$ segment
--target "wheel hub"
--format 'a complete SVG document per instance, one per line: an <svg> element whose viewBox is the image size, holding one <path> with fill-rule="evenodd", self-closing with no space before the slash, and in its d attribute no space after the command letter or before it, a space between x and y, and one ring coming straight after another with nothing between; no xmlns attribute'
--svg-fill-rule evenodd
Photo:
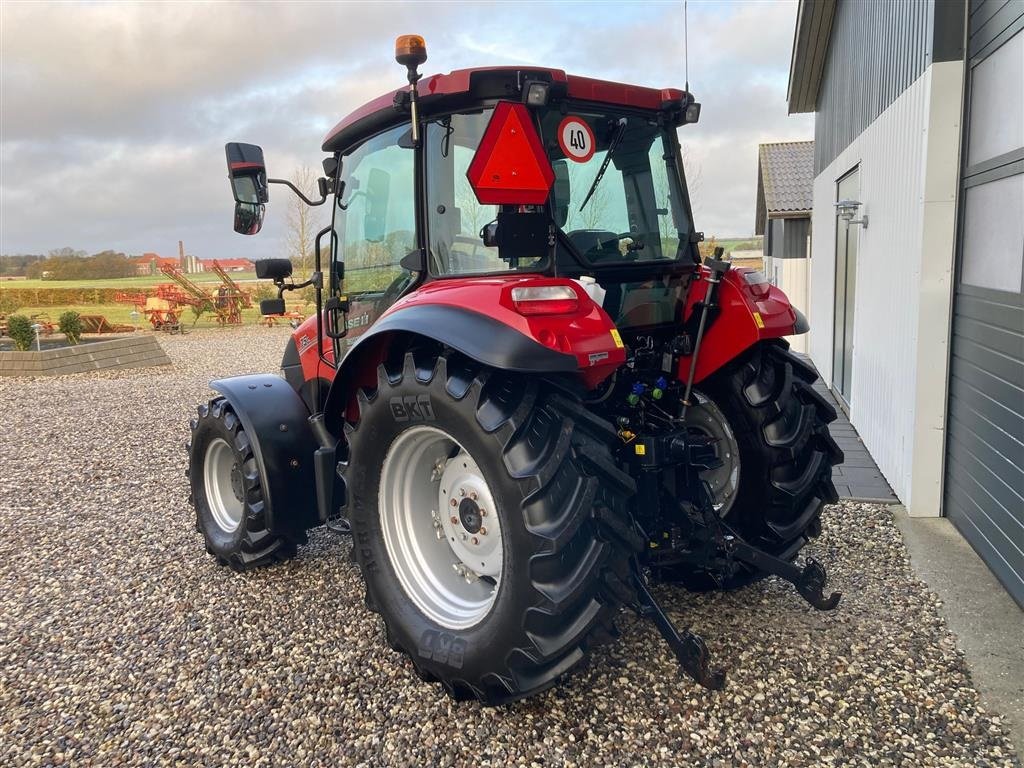
<svg viewBox="0 0 1024 768"><path fill-rule="evenodd" d="M378 501L384 541L391 564L405 593L427 617L446 628L459 629L475 625L488 613L496 595L502 568L502 539L493 496L474 458L445 431L431 426L415 426L398 435L389 448L382 466Z"/></svg>
<svg viewBox="0 0 1024 768"><path fill-rule="evenodd" d="M723 517L727 514L735 500L739 489L740 469L739 447L732 429L721 410L702 393L693 392L695 402L687 411L685 424L687 429L714 440L716 445L717 455L722 464L718 468L702 471L699 477L710 486L715 510Z"/></svg>
<svg viewBox="0 0 1024 768"><path fill-rule="evenodd" d="M438 501L440 508L458 510L442 520L442 528L453 552L462 564L476 575L497 578L501 573L502 549L494 502L489 489L476 463L468 453L462 452L447 461L440 480Z"/></svg>
<svg viewBox="0 0 1024 768"><path fill-rule="evenodd" d="M459 505L459 516L462 526L471 534L478 534L482 525L482 519L479 506L471 499L465 497Z"/></svg>
<svg viewBox="0 0 1024 768"><path fill-rule="evenodd" d="M244 512L244 490L241 470L234 451L224 438L219 437L212 440L206 449L203 468L204 488L207 504L216 525L226 533L233 533L241 523Z"/></svg>
<svg viewBox="0 0 1024 768"><path fill-rule="evenodd" d="M231 479L230 477L231 489L237 501L243 501L243 488L241 471L239 466L236 462L231 469Z"/></svg>

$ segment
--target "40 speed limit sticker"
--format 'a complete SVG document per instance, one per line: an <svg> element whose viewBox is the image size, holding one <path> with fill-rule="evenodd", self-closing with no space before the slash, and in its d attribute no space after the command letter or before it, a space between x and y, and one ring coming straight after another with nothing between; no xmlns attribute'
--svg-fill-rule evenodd
<svg viewBox="0 0 1024 768"><path fill-rule="evenodd" d="M592 130L585 120L579 117L570 115L563 119L558 128L558 138L559 144L566 158L581 163L589 162L595 151L595 137Z"/></svg>

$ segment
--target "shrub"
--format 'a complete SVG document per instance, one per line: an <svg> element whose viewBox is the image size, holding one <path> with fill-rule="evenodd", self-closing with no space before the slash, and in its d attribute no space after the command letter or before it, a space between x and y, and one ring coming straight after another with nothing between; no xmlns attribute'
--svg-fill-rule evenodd
<svg viewBox="0 0 1024 768"><path fill-rule="evenodd" d="M261 282L250 292L251 296L255 303L257 303L261 300L275 298L277 297L277 289L273 286L265 282Z"/></svg>
<svg viewBox="0 0 1024 768"><path fill-rule="evenodd" d="M79 313L72 311L66 311L60 315L58 322L58 328L65 336L69 344L73 345L78 344L84 329Z"/></svg>
<svg viewBox="0 0 1024 768"><path fill-rule="evenodd" d="M13 341L17 350L22 351L26 351L30 350L35 338L35 333L32 327L32 323L30 319L23 315L14 315L7 319L8 330L8 334Z"/></svg>

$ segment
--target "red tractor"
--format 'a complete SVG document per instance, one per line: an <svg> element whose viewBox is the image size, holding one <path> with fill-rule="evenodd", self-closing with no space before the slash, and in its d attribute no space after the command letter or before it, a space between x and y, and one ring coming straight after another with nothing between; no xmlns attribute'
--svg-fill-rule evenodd
<svg viewBox="0 0 1024 768"><path fill-rule="evenodd" d="M690 589L734 588L769 574L786 579L816 609L833 609L840 595L824 593L826 571L812 559L796 564L800 548L820 531L822 506L837 499L830 472L843 458L827 429L836 412L812 387L816 371L789 351L784 336L806 332L808 322L760 272L732 268L719 252L701 264L676 129L698 120L700 107L689 92L617 84L526 66L464 70L421 79L426 53L421 37L398 39L396 60L407 68L408 85L371 101L342 120L327 136L319 198L306 203L330 205L333 223L317 235L313 276L296 285L287 259L257 261L258 276L276 281L279 298L262 301L261 312L280 315L283 291L314 285L318 310L296 330L284 353L281 375L252 375L214 381L217 396L192 421L189 474L199 530L217 561L241 571L291 558L317 525L352 534L352 556L366 583L366 606L381 615L388 644L454 697L502 704L549 688L575 667L594 645L616 637L614 618L623 606L652 619L689 675L711 689L725 683L698 634L677 631L648 589L652 581L678 582ZM257 233L272 183L257 145L227 144L237 232Z"/></svg>

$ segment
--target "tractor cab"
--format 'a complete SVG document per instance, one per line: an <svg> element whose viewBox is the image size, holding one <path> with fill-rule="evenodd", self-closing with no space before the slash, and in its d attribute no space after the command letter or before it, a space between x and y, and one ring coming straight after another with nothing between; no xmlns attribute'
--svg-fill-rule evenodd
<svg viewBox="0 0 1024 768"><path fill-rule="evenodd" d="M408 67L410 85L367 103L340 121L324 140L326 176L319 180L322 199L310 204L332 203L332 223L316 240L329 242L331 267L320 280L328 297L326 322L348 339L338 342L335 357L404 295L429 281L486 276L505 278L531 274L575 279L622 329L673 323L682 311L686 279L699 261L696 245L703 235L694 231L676 129L698 118L700 105L685 91L653 89L576 77L555 69L481 68L422 78L416 70L426 51L400 37L397 58ZM236 199L236 230L246 235L259 231L268 184L289 182L266 178L258 146L230 144L227 151Z"/></svg>
<svg viewBox="0 0 1024 768"><path fill-rule="evenodd" d="M398 91L376 110L374 101L340 122L323 146L336 154L338 195L333 224L334 259L344 262L345 292L353 302L368 303L378 316L405 292L425 282L455 278L533 274L581 279L617 323L631 325L673 321L678 315L680 277L692 272L698 256L675 129L694 113L691 97L683 92L633 88L568 76L557 70L469 69L429 78L418 97L422 134L414 141L406 107L407 90Z"/></svg>

